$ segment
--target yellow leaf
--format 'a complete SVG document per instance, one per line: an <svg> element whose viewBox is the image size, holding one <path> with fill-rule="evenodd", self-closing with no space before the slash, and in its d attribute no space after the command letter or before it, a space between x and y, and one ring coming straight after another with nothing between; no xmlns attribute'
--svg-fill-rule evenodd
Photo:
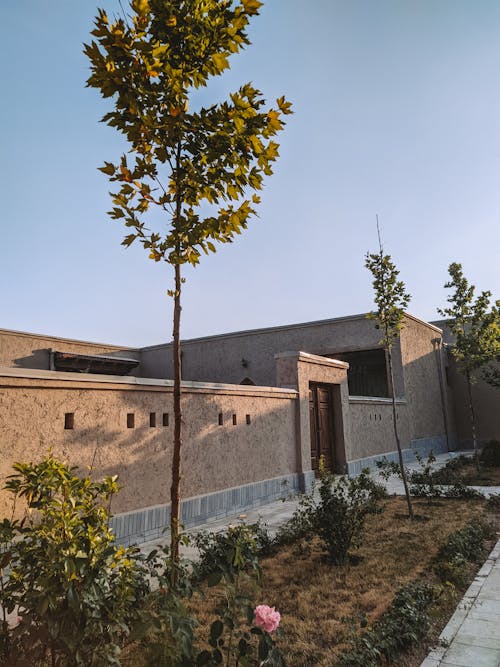
<svg viewBox="0 0 500 667"><path fill-rule="evenodd" d="M177 23L176 17L174 15L167 20L167 26L170 27L175 27Z"/></svg>

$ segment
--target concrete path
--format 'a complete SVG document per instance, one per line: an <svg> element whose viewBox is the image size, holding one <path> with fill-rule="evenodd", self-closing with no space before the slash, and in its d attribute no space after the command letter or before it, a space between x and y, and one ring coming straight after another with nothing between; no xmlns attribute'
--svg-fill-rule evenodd
<svg viewBox="0 0 500 667"><path fill-rule="evenodd" d="M500 663L500 539L473 582L440 636L440 645L431 651L420 667L498 667Z"/></svg>
<svg viewBox="0 0 500 667"><path fill-rule="evenodd" d="M440 646L432 651L420 667L500 667L500 539L466 593L440 637ZM217 521L189 529L188 535L204 530L215 532L226 530L229 525L236 524L241 520L247 523L255 523L260 520L267 528L271 535L275 534L278 528L292 516L298 504L297 498L284 501L278 501ZM392 476L387 482L376 472L372 472L374 479L385 484L390 495L404 495L404 490L402 481ZM138 546L146 553L167 543L168 536ZM435 469L443 466L455 455L451 454L444 454L436 457ZM500 487L475 487L486 496L500 493ZM197 559L197 550L193 547L183 547L183 555L190 559ZM406 466L412 470L417 470L421 467L416 462Z"/></svg>

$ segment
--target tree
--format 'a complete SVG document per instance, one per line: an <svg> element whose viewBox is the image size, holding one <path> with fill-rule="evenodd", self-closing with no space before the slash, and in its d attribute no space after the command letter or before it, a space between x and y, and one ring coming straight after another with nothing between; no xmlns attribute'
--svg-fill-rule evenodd
<svg viewBox="0 0 500 667"><path fill-rule="evenodd" d="M389 393L392 400L393 427L397 446L399 465L404 486L409 515L412 520L414 515L402 453L397 421L392 358L392 348L395 341L399 338L404 319L404 312L411 298L407 292L403 281L398 280L399 272L396 268L390 256L384 253L379 233L379 253L367 253L365 260L365 267L370 270L373 276L374 301L377 307L376 311L369 314L370 318L376 320L376 327L382 331L383 336L380 342L386 352L388 367Z"/></svg>
<svg viewBox="0 0 500 667"><path fill-rule="evenodd" d="M487 364L495 361L500 355L500 300L495 301L490 309L491 292L485 291L475 298L475 285L469 285L467 278L463 275L462 265L458 263L451 263L448 270L451 279L445 284L445 288L455 290L446 298L451 307L443 309L438 309L438 313L448 318L448 324L455 339L451 351L456 361L459 372L465 375L467 386L469 409L476 465L479 470L479 460L476 423L472 391L472 385L476 379L476 372ZM495 368L486 369L487 374L492 371L492 385L495 380Z"/></svg>
<svg viewBox="0 0 500 667"><path fill-rule="evenodd" d="M181 268L184 264L197 265L202 253L216 252L215 242L228 243L245 229L260 200L255 191L261 189L264 175L272 175L272 164L278 157L278 144L271 139L284 127L282 116L291 113L290 104L281 96L275 109L261 110L265 103L260 92L250 84L245 84L226 101L197 109L190 98L196 90L206 86L210 78L221 74L229 68L228 57L250 43L245 30L251 16L256 15L262 3L255 0L131 0L129 14L110 21L105 11L99 8L92 34L95 39L83 48L90 61L91 73L86 85L99 89L103 97L114 97L114 109L101 120L125 135L130 147L128 155L122 155L119 165L107 161L101 169L120 189L111 194L113 207L109 214L112 219L122 221L129 231L122 243L126 248L138 240L154 262L165 261L174 267L174 286L168 293L173 299L174 440L171 495L171 558L177 562L179 553L180 494L182 441L180 328L182 275Z"/></svg>

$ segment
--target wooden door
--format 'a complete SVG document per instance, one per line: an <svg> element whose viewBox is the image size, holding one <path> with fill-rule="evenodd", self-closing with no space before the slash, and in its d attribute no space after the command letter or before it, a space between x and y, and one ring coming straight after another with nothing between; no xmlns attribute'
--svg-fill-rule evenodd
<svg viewBox="0 0 500 667"><path fill-rule="evenodd" d="M311 466L314 471L318 473L320 457L323 457L325 469L332 472L335 470L334 449L334 430L333 407L333 399L331 387L327 385L315 385L311 384L309 394L310 423L311 445Z"/></svg>

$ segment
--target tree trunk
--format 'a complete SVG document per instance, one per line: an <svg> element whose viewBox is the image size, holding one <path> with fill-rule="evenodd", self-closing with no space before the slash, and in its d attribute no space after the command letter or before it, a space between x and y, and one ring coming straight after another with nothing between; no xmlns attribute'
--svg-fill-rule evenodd
<svg viewBox="0 0 500 667"><path fill-rule="evenodd" d="M179 560L180 501L181 471L181 449L182 445L181 430L182 415L181 408L181 359L180 336L181 294L181 276L180 265L176 263L175 268L174 322L173 329L173 359L174 381L173 396L174 418L174 438L172 468L171 499L171 554L172 566L171 583L175 586L177 570L175 566Z"/></svg>
<svg viewBox="0 0 500 667"><path fill-rule="evenodd" d="M471 380L470 371L466 371L466 376L468 395L469 405L471 424L474 453L476 467L479 472L480 469L479 456L476 429L475 414L473 405L472 390L472 384Z"/></svg>
<svg viewBox="0 0 500 667"><path fill-rule="evenodd" d="M388 376L389 382L389 389L392 401L393 427L397 446L399 463L402 478L406 497L409 515L410 519L414 519L414 514L404 465L397 423L397 418L395 398L394 384L392 360L392 354L389 346L387 349L387 356L389 368L389 372Z"/></svg>

